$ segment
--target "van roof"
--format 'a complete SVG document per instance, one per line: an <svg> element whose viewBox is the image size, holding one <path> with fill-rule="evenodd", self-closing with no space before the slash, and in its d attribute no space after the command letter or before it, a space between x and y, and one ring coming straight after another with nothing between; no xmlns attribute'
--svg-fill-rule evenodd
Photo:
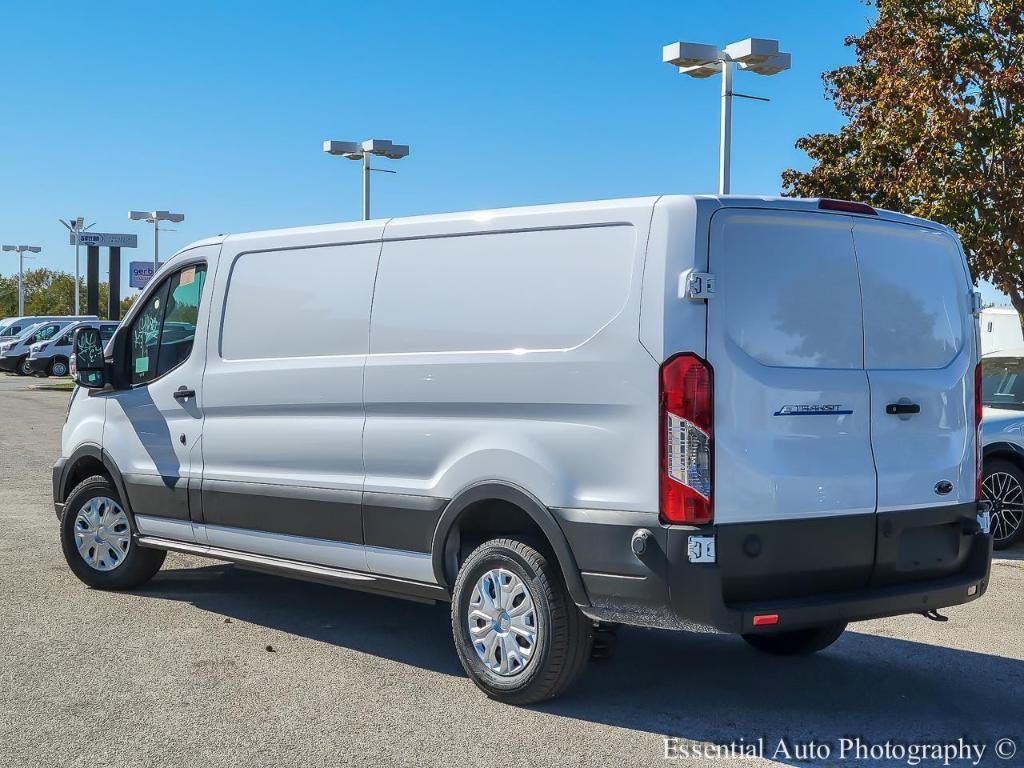
<svg viewBox="0 0 1024 768"><path fill-rule="evenodd" d="M208 238L189 244L183 251L205 245L217 245L229 239L233 241L285 235L323 235L332 231L350 231L368 227L379 229L382 225L394 222L437 223L451 223L460 219L499 218L510 214L594 212L652 207L660 199L670 199L694 201L699 205L727 208L757 208L819 212L820 198L799 198L775 196L713 195L663 195L653 196L475 210L349 222L245 232ZM874 209L879 219L916 225L952 232L949 228L934 221L882 209ZM842 211L842 215L866 215Z"/></svg>

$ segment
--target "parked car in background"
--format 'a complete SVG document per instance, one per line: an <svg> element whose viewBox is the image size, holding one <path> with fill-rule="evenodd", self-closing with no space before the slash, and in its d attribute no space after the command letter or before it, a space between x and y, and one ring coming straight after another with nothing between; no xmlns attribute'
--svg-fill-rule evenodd
<svg viewBox="0 0 1024 768"><path fill-rule="evenodd" d="M1011 307L989 307L982 310L979 316L979 326L981 345L981 352L983 356L1004 350L1016 349L1024 347L1024 333L1022 329L1020 317L1016 310Z"/></svg>
<svg viewBox="0 0 1024 768"><path fill-rule="evenodd" d="M991 502L990 515L995 548L1002 549L1010 546L1024 535L1024 345L987 355L982 358L982 399L984 404L982 427L983 453L983 496Z"/></svg>
<svg viewBox="0 0 1024 768"><path fill-rule="evenodd" d="M100 320L96 315L75 316L69 315L67 316L33 316L11 317L0 320L0 342L12 340L26 330L29 326L36 325L42 322L52 320L57 321Z"/></svg>
<svg viewBox="0 0 1024 768"><path fill-rule="evenodd" d="M66 376L69 372L69 362L73 349L73 334L78 327L94 327L99 329L101 338L104 345L113 335L119 323L115 321L90 321L74 322L50 340L39 341L31 345L29 355L19 373L44 376Z"/></svg>
<svg viewBox="0 0 1024 768"><path fill-rule="evenodd" d="M37 342L50 339L61 330L75 321L61 319L59 320L48 320L31 325L15 338L0 343L0 370L27 374L25 367L30 351L30 347Z"/></svg>

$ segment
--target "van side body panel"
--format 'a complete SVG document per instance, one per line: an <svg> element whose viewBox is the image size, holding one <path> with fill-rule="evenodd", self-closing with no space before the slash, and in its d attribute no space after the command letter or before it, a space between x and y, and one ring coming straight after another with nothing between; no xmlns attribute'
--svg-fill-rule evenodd
<svg viewBox="0 0 1024 768"><path fill-rule="evenodd" d="M264 233L226 239L211 307L211 328L206 347L207 366L203 381L205 414L201 524L209 545L357 570L366 570L361 517L363 474L361 447L363 425L362 384L371 296L384 223L372 222L347 226ZM270 311L301 306L312 321L308 324L280 324L254 332Z"/></svg>
<svg viewBox="0 0 1024 768"><path fill-rule="evenodd" d="M366 491L452 498L478 481L499 481L526 489L548 507L601 507L654 513L657 509L657 365L637 341L643 260L653 199L616 203L507 211L493 217L433 217L392 222L386 229L374 301L364 392L367 416L364 444Z"/></svg>

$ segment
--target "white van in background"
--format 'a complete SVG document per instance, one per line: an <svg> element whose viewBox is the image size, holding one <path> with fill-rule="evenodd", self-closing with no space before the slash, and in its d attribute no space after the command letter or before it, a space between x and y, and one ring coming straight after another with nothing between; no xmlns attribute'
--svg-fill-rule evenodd
<svg viewBox="0 0 1024 768"><path fill-rule="evenodd" d="M21 334L29 327L45 321L62 321L99 320L95 315L77 316L67 315L69 316L32 316L10 317L0 320L0 341L10 340Z"/></svg>
<svg viewBox="0 0 1024 768"><path fill-rule="evenodd" d="M942 225L840 201L698 196L669 196L428 216L250 233L202 241L176 254L154 277L105 349L94 329L76 332L77 381L52 482L68 566L89 586L133 589L157 573L169 549L294 576L414 599L451 601L454 642L466 672L489 696L519 705L555 696L578 677L596 636L616 623L729 631L766 653L807 654L832 644L851 621L938 609L974 600L987 590L992 545L987 515L977 504L979 371L971 279L957 238ZM285 307L296 322L270 322Z"/></svg>
<svg viewBox="0 0 1024 768"><path fill-rule="evenodd" d="M1011 307L988 307L981 310L979 317L979 323L982 355L1024 347L1024 335L1019 314Z"/></svg>

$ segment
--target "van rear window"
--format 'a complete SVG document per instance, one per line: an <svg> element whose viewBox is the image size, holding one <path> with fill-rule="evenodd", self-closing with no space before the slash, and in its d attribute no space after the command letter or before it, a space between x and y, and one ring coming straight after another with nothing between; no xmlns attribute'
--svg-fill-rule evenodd
<svg viewBox="0 0 1024 768"><path fill-rule="evenodd" d="M937 369L947 366L962 348L966 334L965 319L970 317L966 305L970 289L960 253L953 239L940 232L906 225L882 222L866 224L858 222L854 235L863 288L865 347L865 368L870 369Z"/></svg>
<svg viewBox="0 0 1024 768"><path fill-rule="evenodd" d="M725 301L713 314L715 318L724 318L726 335L741 349L763 365L775 367L852 369L861 367L863 346L859 284L849 225L821 216L732 212L719 214L711 267L719 279L719 295L713 302Z"/></svg>

